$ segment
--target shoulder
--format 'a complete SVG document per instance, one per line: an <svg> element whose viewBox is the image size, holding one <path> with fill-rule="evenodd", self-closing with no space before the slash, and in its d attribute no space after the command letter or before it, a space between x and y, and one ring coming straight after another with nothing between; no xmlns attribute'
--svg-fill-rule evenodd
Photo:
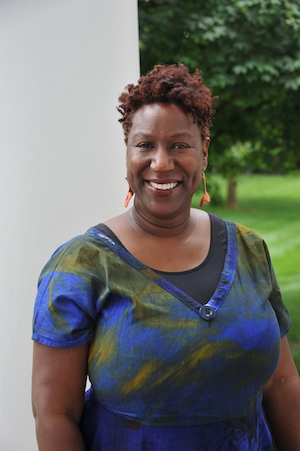
<svg viewBox="0 0 300 451"><path fill-rule="evenodd" d="M259 259L270 265L270 258L268 249L266 244L262 237L255 232L251 229L237 222L222 219L221 217L215 214L209 213L208 214L212 223L220 226L222 223L226 225L227 231L227 242L231 240L236 240L237 247L239 255L239 259L251 261L255 262Z"/></svg>
<svg viewBox="0 0 300 451"><path fill-rule="evenodd" d="M261 246L265 246L264 240L255 232L251 229L239 223L232 221L223 219L218 215L210 212L206 212L202 210L192 208L191 213L196 217L204 219L210 219L211 222L219 225L223 224L230 228L234 230L237 237L238 241L242 241L249 244L251 246L255 244Z"/></svg>
<svg viewBox="0 0 300 451"><path fill-rule="evenodd" d="M69 240L61 245L56 249L52 255L52 257L60 257L63 255L68 255L78 251L82 249L86 249L98 248L102 246L102 242L99 239L100 233L95 227L91 227L83 234L75 237Z"/></svg>
<svg viewBox="0 0 300 451"><path fill-rule="evenodd" d="M260 239L261 240L260 236L251 229L242 224L235 222L234 223L236 227L237 231L238 234L244 237L252 237L256 239Z"/></svg>
<svg viewBox="0 0 300 451"><path fill-rule="evenodd" d="M42 270L41 276L47 273L61 270L62 268L67 271L72 268L72 272L74 272L74 268L86 268L94 265L95 261L99 262L101 255L103 255L108 248L100 238L100 233L92 226L87 232L81 235L74 237L58 247L54 252Z"/></svg>
<svg viewBox="0 0 300 451"><path fill-rule="evenodd" d="M200 209L195 208L191 208L190 211L190 215L191 219L196 221L196 222L202 226L205 225L209 225L211 221L211 218L212 214ZM217 215L212 215L215 216Z"/></svg>
<svg viewBox="0 0 300 451"><path fill-rule="evenodd" d="M256 233L252 230L245 226L238 223L234 223L236 228L236 233L237 245L239 257L239 261L246 266L250 266L256 270L261 270L265 275L266 278L272 270L272 265L270 256L268 248L263 238Z"/></svg>
<svg viewBox="0 0 300 451"><path fill-rule="evenodd" d="M239 244L244 246L245 247L253 249L259 249L264 251L265 253L266 247L267 249L265 242L262 237L261 237L255 232L251 229L239 223L234 223L236 228L236 232L237 238Z"/></svg>

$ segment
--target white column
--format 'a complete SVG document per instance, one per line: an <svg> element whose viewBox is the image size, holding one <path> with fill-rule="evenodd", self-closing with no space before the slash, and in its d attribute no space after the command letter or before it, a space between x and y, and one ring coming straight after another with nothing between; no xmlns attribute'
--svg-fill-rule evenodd
<svg viewBox="0 0 300 451"><path fill-rule="evenodd" d="M38 274L56 247L74 236L85 232L89 227L123 211L123 204L127 188L125 180L125 147L116 109L118 96L126 84L136 81L139 75L137 11L137 0L2 0L0 4L0 236L1 243L0 262L1 285L0 312L1 373L0 386L0 451L33 451L37 449L31 409L31 320Z"/></svg>

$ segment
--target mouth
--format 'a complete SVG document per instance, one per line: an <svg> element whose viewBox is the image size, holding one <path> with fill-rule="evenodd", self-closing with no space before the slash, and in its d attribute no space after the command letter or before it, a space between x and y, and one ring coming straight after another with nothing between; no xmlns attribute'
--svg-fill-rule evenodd
<svg viewBox="0 0 300 451"><path fill-rule="evenodd" d="M150 181L149 180L149 184L154 188L163 191L170 190L176 187L179 183L180 182L164 183L158 183Z"/></svg>

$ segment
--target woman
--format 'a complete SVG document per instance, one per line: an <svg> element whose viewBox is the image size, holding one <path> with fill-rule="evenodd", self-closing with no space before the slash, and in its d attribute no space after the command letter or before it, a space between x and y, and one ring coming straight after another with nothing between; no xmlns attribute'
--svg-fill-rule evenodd
<svg viewBox="0 0 300 451"><path fill-rule="evenodd" d="M91 229L58 249L42 272L34 315L33 405L40 451L119 450L228 450L247 451L275 450L274 438L279 451L298 451L300 447L300 382L286 339L290 318L281 298L267 249L263 241L249 229L200 210L190 208L192 197L200 183L207 165L213 99L198 72L191 76L184 65L157 66L136 85L129 85L119 100L127 149L126 158L129 189L126 204L134 193L134 205L125 213ZM93 385L84 398L84 390L87 373Z"/></svg>

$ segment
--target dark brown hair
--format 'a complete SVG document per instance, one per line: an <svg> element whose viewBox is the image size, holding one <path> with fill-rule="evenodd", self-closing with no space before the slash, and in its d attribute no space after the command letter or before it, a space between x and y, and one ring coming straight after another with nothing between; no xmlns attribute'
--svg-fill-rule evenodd
<svg viewBox="0 0 300 451"><path fill-rule="evenodd" d="M184 64L173 64L171 65L157 65L146 75L141 77L138 81L137 85L131 84L127 85L124 92L120 96L118 110L123 117L119 120L122 124L126 143L132 124L133 116L137 110L146 104L157 103L166 103L175 104L182 108L186 113L191 114L195 122L200 128L202 139L208 137L211 124L211 119L214 112L212 109L212 103L219 97L212 97L210 89L203 84L203 80L198 70L195 71L194 75L190 74L187 68Z"/></svg>

